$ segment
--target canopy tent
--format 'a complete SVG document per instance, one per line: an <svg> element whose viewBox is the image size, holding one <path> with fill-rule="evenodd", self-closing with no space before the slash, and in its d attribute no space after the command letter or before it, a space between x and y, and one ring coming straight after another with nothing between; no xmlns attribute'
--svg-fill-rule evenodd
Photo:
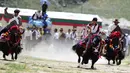
<svg viewBox="0 0 130 73"><path fill-rule="evenodd" d="M51 18L53 24L56 25L72 26L83 26L83 23L85 25L89 23L90 23L91 20L95 17L99 18L98 19L98 23L101 25L102 24L102 20L98 15L88 14L74 13L62 12L48 11L47 13L49 17L50 18ZM23 22L28 22L30 16L31 16L38 10L26 9L12 8L8 8L8 12L12 14L13 14L13 13L15 9L19 9L21 11L20 14L22 16ZM0 7L0 15L1 17L4 13L4 11L5 7ZM7 16L3 16L5 20L9 20L10 18Z"/></svg>

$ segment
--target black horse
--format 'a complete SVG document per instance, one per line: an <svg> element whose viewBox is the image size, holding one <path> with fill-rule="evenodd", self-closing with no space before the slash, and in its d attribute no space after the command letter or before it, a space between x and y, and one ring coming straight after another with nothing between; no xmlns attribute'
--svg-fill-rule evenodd
<svg viewBox="0 0 130 73"><path fill-rule="evenodd" d="M104 55L108 61L108 65L110 65L110 60L113 60L113 63L114 65L116 60L116 64L119 65L121 64L121 60L124 59L125 56L123 50L123 44L119 39L118 37L114 37L114 38L111 39L113 40L107 40L106 43L107 43L106 46L106 54Z"/></svg>
<svg viewBox="0 0 130 73"><path fill-rule="evenodd" d="M12 57L12 60L14 60L14 56L13 56L15 53L15 61L17 59L17 55L21 52L22 49L20 45L20 41L19 38L21 37L19 33L17 32L19 31L14 30L10 32L8 36L9 36L10 39L8 40L6 40L2 42L0 42L0 49L3 53L3 58L6 59L6 55L7 57L10 53ZM19 39L19 43L18 41Z"/></svg>
<svg viewBox="0 0 130 73"><path fill-rule="evenodd" d="M90 59L92 60L92 64L91 67L92 69L94 69L94 65L99 58L99 51L101 50L99 48L100 48L101 37L100 36L95 36L92 40L91 44L89 48L87 48L87 50L84 55L83 55L83 52L85 50L85 47L82 46L78 44L73 46L73 50L75 50L76 53L76 52L79 58L78 60L78 63L80 63L81 58L80 58L81 56L83 57L82 63L81 63L83 65L83 64L87 64ZM78 67L80 67L79 65ZM83 55L83 56L82 55Z"/></svg>
<svg viewBox="0 0 130 73"><path fill-rule="evenodd" d="M72 48L76 53L78 56L78 62L79 64L78 69L80 67L81 59L83 52L85 49L86 48L82 46L87 44L85 43L87 42L81 43L84 45L82 45L78 43L72 47Z"/></svg>

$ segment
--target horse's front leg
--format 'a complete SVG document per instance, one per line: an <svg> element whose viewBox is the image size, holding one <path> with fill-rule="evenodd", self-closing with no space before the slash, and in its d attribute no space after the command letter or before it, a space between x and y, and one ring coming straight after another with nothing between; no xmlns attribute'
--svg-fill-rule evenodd
<svg viewBox="0 0 130 73"><path fill-rule="evenodd" d="M113 58L113 64L115 64L115 60Z"/></svg>
<svg viewBox="0 0 130 73"><path fill-rule="evenodd" d="M78 64L80 64L76 67L80 68L81 64L80 62L81 60L80 56L78 56Z"/></svg>
<svg viewBox="0 0 130 73"><path fill-rule="evenodd" d="M108 59L108 65L110 65L110 59Z"/></svg>
<svg viewBox="0 0 130 73"><path fill-rule="evenodd" d="M11 59L14 60L13 54L15 53L11 53Z"/></svg>
<svg viewBox="0 0 130 73"><path fill-rule="evenodd" d="M15 53L15 60L17 60L17 55L19 54Z"/></svg>
<svg viewBox="0 0 130 73"><path fill-rule="evenodd" d="M3 56L4 60L6 60L6 56L3 52Z"/></svg>

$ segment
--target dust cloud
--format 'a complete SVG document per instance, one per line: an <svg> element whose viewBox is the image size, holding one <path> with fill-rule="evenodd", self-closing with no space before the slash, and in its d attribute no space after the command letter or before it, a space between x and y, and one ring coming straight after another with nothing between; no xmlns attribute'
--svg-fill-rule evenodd
<svg viewBox="0 0 130 73"><path fill-rule="evenodd" d="M60 42L51 42L51 40L48 44L48 41L44 40L40 42L34 47L30 49L32 50L28 51L24 51L24 56L25 54L33 57L48 59L62 61L76 62L78 61L78 57L77 55L72 49L73 44ZM103 26L103 29L107 30L107 27L108 25L113 23L114 19L115 18L109 19L107 19L102 17L103 23L102 22ZM130 21L129 21L124 18L120 18L119 21L121 22L118 24L122 27L126 28L130 26L130 25L127 24L130 24ZM98 61L97 63L100 64L107 64L107 62L104 57L101 57Z"/></svg>

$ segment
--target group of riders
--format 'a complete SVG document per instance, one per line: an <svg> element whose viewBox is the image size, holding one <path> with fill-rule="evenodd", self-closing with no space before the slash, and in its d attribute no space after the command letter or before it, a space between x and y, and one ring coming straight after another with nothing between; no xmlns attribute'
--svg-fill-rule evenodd
<svg viewBox="0 0 130 73"><path fill-rule="evenodd" d="M12 43L14 44L19 43L19 44L16 45L20 46L20 40L21 42L22 37L22 33L23 34L25 30L23 28L22 24L22 20L20 16L19 15L20 10L14 10L14 14L13 15L8 13L7 10L9 8L5 8L5 15L7 15L11 17L11 18L8 23L8 24L5 28L0 31L0 36L1 34L0 38L5 41L10 41L10 33L18 32L15 34L20 36L21 37L17 38L17 42L16 43ZM83 53L83 54L86 53L87 49L88 48L90 47L92 42L93 38L97 36L102 36L100 35L104 33L99 30L101 30L100 26L97 22L98 20L97 18L93 18L91 23L87 25L85 29L86 29L87 32L89 32L86 37L83 38L82 42L85 42L86 44L85 48L86 47ZM108 30L109 36L105 39L107 40L103 42L105 42L109 40L109 41L116 37L118 37L118 40L119 38L121 42L122 41L122 37L124 37L124 35L121 29L118 24L119 23L118 19L115 19L114 24L110 25ZM42 19L46 20L47 16L46 13L40 14L40 11L39 11L34 14L32 19L34 20L37 19ZM45 25L44 29L46 27ZM82 44L81 42L80 44Z"/></svg>
<svg viewBox="0 0 130 73"><path fill-rule="evenodd" d="M103 34L107 34L105 32L101 31L100 25L97 23L98 18L97 20L97 18L93 18L92 22L91 23L87 25L85 29L86 29L87 33L86 37L83 38L82 43L86 42L86 47L84 52L86 52L87 48L89 48L91 44L91 42L95 36L102 36ZM112 21L115 23L111 25L108 27L108 33L107 31L108 34L106 39L104 40L102 40L102 42L105 42L105 40L111 40L116 37L118 37L120 39L124 37L124 35L121 29L118 24L119 23L118 19L115 19L115 21ZM80 43L81 45L81 42Z"/></svg>
<svg viewBox="0 0 130 73"><path fill-rule="evenodd" d="M115 24L110 25L108 28L108 34L101 30L100 26L97 22L98 20L97 18L93 18L92 22L86 26L87 27L83 29L87 31L87 32L86 36L79 42L72 47L73 50L77 53L78 57L78 62L80 65L80 59L81 61L80 57L82 57L83 58L81 64L84 65L82 64L87 64L89 60L92 60L92 63L91 68L94 69L94 65L97 60L102 56L103 56L108 60L108 64L110 64L110 60L113 60L113 63L114 65L116 60L116 64L119 65L121 64L121 60L124 59L125 55L123 40L125 36L125 35L122 31L118 24L119 24L119 23L118 19L114 19L116 20L112 22ZM103 38L103 34L106 38L104 40ZM77 66L80 67L80 66L81 65ZM83 34L82 36L84 36Z"/></svg>

